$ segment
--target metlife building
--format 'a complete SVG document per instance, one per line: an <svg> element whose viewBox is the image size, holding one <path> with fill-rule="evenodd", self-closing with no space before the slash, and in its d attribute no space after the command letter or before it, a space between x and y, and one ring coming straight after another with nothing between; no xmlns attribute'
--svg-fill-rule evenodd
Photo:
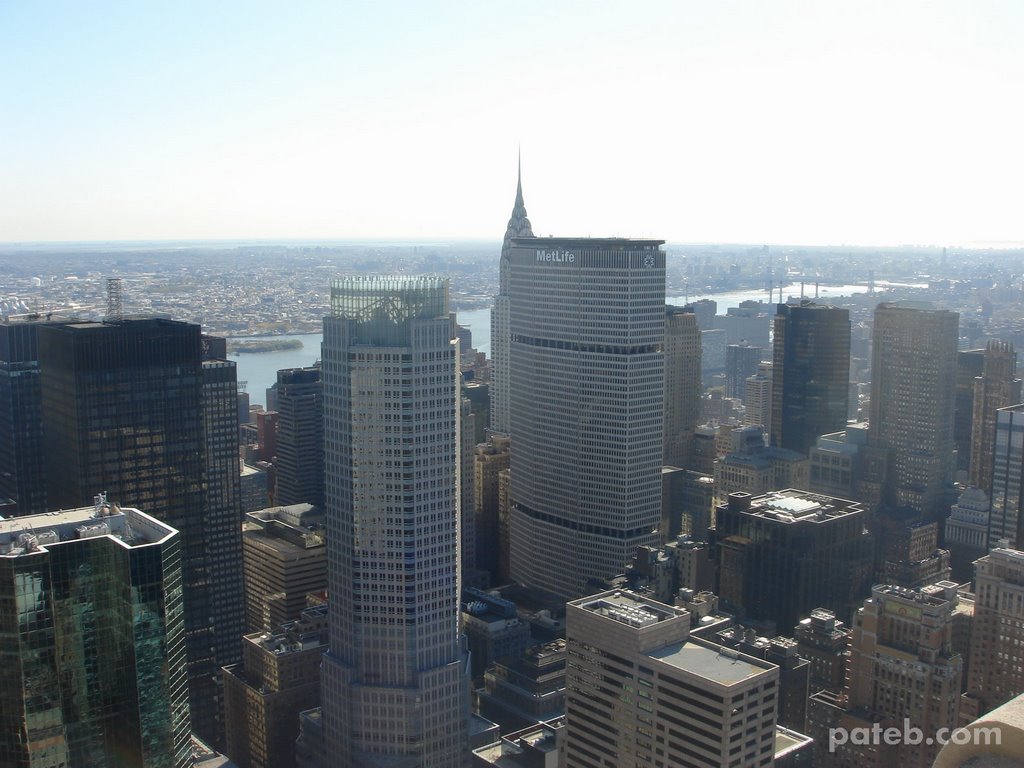
<svg viewBox="0 0 1024 768"><path fill-rule="evenodd" d="M638 545L656 544L661 510L662 416L664 382L665 256L660 239L514 238L510 259L510 390L512 449L511 494L514 505L509 520L511 575L515 581L571 599L585 593L587 580L620 574Z"/></svg>

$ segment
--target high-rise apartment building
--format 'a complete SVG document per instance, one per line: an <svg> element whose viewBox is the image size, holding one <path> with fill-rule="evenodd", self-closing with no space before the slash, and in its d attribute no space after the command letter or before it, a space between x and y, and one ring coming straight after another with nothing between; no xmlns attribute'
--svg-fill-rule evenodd
<svg viewBox="0 0 1024 768"><path fill-rule="evenodd" d="M817 607L826 606L845 618L868 592L872 573L873 555L870 536L865 529L865 512L858 503L791 489L753 497L747 493L733 493L717 510L714 543L719 572L719 596L727 608L752 621L775 622L778 628L791 627Z"/></svg>
<svg viewBox="0 0 1024 768"><path fill-rule="evenodd" d="M438 278L351 277L335 280L331 290L331 315L324 320L323 363L329 594L329 648L322 665L323 725L329 766L415 765L424 768L447 768L468 763L469 686L463 639L459 631L460 417L455 332L448 308L448 281Z"/></svg>
<svg viewBox="0 0 1024 768"><path fill-rule="evenodd" d="M508 435L511 425L510 356L510 261L513 239L519 237L532 237L534 233L526 211L523 199L520 168L518 173L516 197L503 242L499 266L499 289L491 315L491 382L490 386L491 416L491 431Z"/></svg>
<svg viewBox="0 0 1024 768"><path fill-rule="evenodd" d="M1012 406L1021 402L1021 380L1016 377L1016 357L1012 343L990 340L985 351L983 374L974 383L971 447L969 478L970 484L988 493L992 491L996 423L998 409Z"/></svg>
<svg viewBox="0 0 1024 768"><path fill-rule="evenodd" d="M515 581L563 596L581 595L589 578L608 578L622 571L638 545L657 543L661 508L661 478L663 439L665 304L665 255L659 240L552 238L515 238L509 259L511 397L512 421L511 494L514 502L510 523L511 575Z"/></svg>
<svg viewBox="0 0 1024 768"><path fill-rule="evenodd" d="M1024 403L997 410L993 464L993 476L990 513L988 519L988 547L1007 546L1016 549L1024 547L1024 515L1020 514L1024 506Z"/></svg>
<svg viewBox="0 0 1024 768"><path fill-rule="evenodd" d="M819 436L841 430L846 426L849 391L850 325L848 310L829 306L818 305L805 300L798 305L780 304L775 315L772 378L772 414L770 432L770 445L789 449L807 455Z"/></svg>
<svg viewBox="0 0 1024 768"><path fill-rule="evenodd" d="M321 369L317 366L282 370L277 372L277 407L278 415L276 445L275 476L276 480L275 503L282 506L305 503L322 508L324 503L323 454L323 415Z"/></svg>
<svg viewBox="0 0 1024 768"><path fill-rule="evenodd" d="M880 303L874 314L869 445L887 453L888 464L881 490L883 499L897 506L906 506L935 519L948 512L948 495L953 473L953 411L957 364L958 314L918 302Z"/></svg>
<svg viewBox="0 0 1024 768"><path fill-rule="evenodd" d="M1024 645L1024 551L996 547L975 563L975 600L967 691L962 700L962 721L968 722L1024 693L1024 667L1021 660L1021 649Z"/></svg>
<svg viewBox="0 0 1024 768"><path fill-rule="evenodd" d="M49 506L75 507L90 499L97 488L107 491L112 502L136 506L180 531L186 655L188 661L189 707L195 730L207 741L219 745L222 736L218 680L222 665L238 662L244 622L237 434L238 430L235 364L210 357L219 345L201 338L199 326L165 319L150 318L40 326L39 345L43 420L49 480Z"/></svg>
<svg viewBox="0 0 1024 768"><path fill-rule="evenodd" d="M664 465L688 469L692 457L694 431L698 425L700 417L701 379L701 336L696 316L691 310L670 306L666 306L664 351L665 359L664 409Z"/></svg>
<svg viewBox="0 0 1024 768"><path fill-rule="evenodd" d="M774 760L779 674L776 665L690 636L690 617L686 611L625 591L609 591L568 603L566 611L567 653L567 768L703 766L771 766Z"/></svg>
<svg viewBox="0 0 1024 768"><path fill-rule="evenodd" d="M5 639L0 654L0 764L5 766L119 768L182 768L191 765L182 602L180 535L175 529L136 509L107 504L101 495L93 506L0 520L0 633Z"/></svg>

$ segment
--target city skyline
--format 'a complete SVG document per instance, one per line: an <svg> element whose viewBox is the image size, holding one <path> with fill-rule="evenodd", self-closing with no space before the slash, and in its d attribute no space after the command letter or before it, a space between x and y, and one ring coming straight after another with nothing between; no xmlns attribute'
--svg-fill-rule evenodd
<svg viewBox="0 0 1024 768"><path fill-rule="evenodd" d="M1016 96L1024 76L1024 58L1015 44L1024 29L1024 8L994 1L974 4L863 3L848 7L799 3L648 4L628 12L616 5L401 6L401 11L313 4L284 14L265 4L227 5L176 14L163 7L6 6L0 13L0 80L9 98L0 136L0 160L9 171L0 183L0 230L9 241L176 239L491 238L505 220L508 175L520 144L531 205L564 234L654 236L680 242L960 245L1024 241L1015 213L1012 182L1024 168L1018 141L1024 110ZM611 104L645 110L657 120L595 120ZM628 186L630 195L608 195L606 190Z"/></svg>

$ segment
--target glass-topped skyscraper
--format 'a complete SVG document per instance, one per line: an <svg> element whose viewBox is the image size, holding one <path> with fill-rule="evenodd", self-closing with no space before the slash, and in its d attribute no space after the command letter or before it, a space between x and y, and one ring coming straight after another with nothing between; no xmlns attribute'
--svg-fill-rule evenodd
<svg viewBox="0 0 1024 768"><path fill-rule="evenodd" d="M459 460L458 341L448 309L448 282L439 278L350 278L334 281L331 294L331 315L324 320L323 374L330 643L322 665L322 706L326 750L323 767L412 766L419 768L448 768L465 765L468 758L469 683L463 641L459 631L460 464Z"/></svg>
<svg viewBox="0 0 1024 768"><path fill-rule="evenodd" d="M511 576L515 581L566 597L583 595L588 578L608 578L621 572L639 545L656 545L661 512L665 314L665 256L661 240L566 238L515 238L509 259L511 410L512 431L510 544Z"/></svg>
<svg viewBox="0 0 1024 768"><path fill-rule="evenodd" d="M182 602L180 536L176 530L137 510L105 504L101 497L93 507L0 520L0 635L6 639L0 646L0 765L45 768L87 766L98 768L182 768L191 764Z"/></svg>

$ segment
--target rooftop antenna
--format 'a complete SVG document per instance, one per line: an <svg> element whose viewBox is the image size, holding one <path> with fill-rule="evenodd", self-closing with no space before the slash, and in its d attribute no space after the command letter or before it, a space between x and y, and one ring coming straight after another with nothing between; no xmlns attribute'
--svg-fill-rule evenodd
<svg viewBox="0 0 1024 768"><path fill-rule="evenodd" d="M108 278L106 282L107 302L107 320L117 322L123 320L122 295L122 280L119 278Z"/></svg>

